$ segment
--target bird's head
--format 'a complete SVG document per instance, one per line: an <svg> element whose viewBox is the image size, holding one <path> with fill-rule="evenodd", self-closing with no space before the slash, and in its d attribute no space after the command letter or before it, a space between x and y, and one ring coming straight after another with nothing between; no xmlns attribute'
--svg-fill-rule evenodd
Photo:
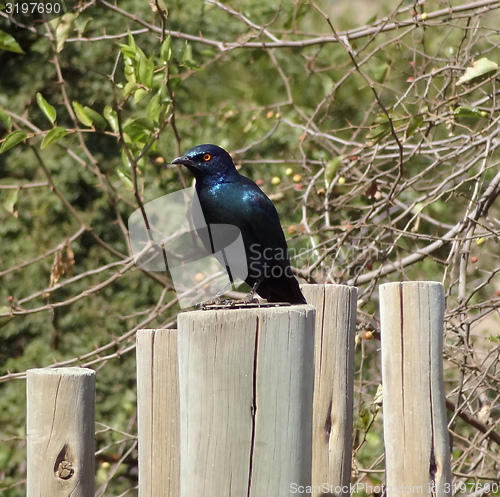
<svg viewBox="0 0 500 497"><path fill-rule="evenodd" d="M171 164L182 164L194 175L196 179L222 178L237 172L231 157L225 150L218 146L211 144L203 144L190 149L184 155L173 160Z"/></svg>

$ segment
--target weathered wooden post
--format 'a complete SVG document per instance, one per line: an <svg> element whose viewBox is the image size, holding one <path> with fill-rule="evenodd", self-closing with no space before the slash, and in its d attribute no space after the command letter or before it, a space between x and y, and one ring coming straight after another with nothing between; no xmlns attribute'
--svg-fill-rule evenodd
<svg viewBox="0 0 500 497"><path fill-rule="evenodd" d="M147 366L148 359L138 361L138 389L152 392L149 418L144 414L148 411L139 405L139 496L190 497L197 494L206 497L240 495L260 497L264 495L289 496L295 487L311 485L311 453L314 339L314 309L310 306L286 306L185 312L179 315L177 337L179 404L175 398L174 372L163 358L164 366ZM174 332L170 330L147 330L138 335L138 355L150 350L156 363L161 355L158 337L166 332L167 337L160 341L171 358L175 355ZM162 385L173 395L158 393L155 399L157 372L164 367L173 378ZM145 480L161 468L164 472L157 478L158 483L149 485ZM146 429L151 431L149 438L152 442L146 447L140 440ZM138 402L143 402L148 397L139 391ZM163 416L167 425L152 421ZM163 437L162 447L154 444L158 437ZM165 492L165 481L169 481L170 494ZM147 340L151 345L141 346L141 340ZM173 427L178 422L178 433Z"/></svg>
<svg viewBox="0 0 500 497"><path fill-rule="evenodd" d="M313 431L312 484L314 495L350 495L353 418L354 355L355 345L357 288L343 285L303 285L302 289L308 303L314 305L316 309L315 338L315 382L313 406Z"/></svg>
<svg viewBox="0 0 500 497"><path fill-rule="evenodd" d="M383 406L384 435L386 458L386 491L402 497L427 496L451 496L450 448L447 425L443 372L443 334L444 294L442 284L435 282L384 283L380 288Z"/></svg>
<svg viewBox="0 0 500 497"><path fill-rule="evenodd" d="M139 496L144 497L179 497L179 470L180 466L179 427L179 388L177 342L177 330L167 329L152 330L144 329L137 332L137 373L138 417L138 448Z"/></svg>
<svg viewBox="0 0 500 497"><path fill-rule="evenodd" d="M95 439L95 425L94 421L95 401L95 372L90 369L74 367L61 368L32 369L27 371L27 497L59 496L86 497L94 497Z"/></svg>

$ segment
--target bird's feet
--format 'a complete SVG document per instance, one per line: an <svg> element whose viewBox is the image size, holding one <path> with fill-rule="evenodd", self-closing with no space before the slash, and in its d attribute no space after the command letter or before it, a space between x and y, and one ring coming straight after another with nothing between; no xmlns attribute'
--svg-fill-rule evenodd
<svg viewBox="0 0 500 497"><path fill-rule="evenodd" d="M254 284L253 288L252 289L243 299L238 300L234 300L230 303L231 307L244 306L250 304L259 304L259 300L257 299L255 295L258 284Z"/></svg>
<svg viewBox="0 0 500 497"><path fill-rule="evenodd" d="M194 307L199 310L204 310L211 306L225 306L232 302L230 299L223 299L222 296L218 296L213 299L208 301L202 302L197 303Z"/></svg>

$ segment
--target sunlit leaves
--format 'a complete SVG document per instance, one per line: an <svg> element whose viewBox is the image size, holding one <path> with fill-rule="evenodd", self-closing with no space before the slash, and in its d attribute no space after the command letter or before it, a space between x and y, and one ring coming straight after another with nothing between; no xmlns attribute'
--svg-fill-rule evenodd
<svg viewBox="0 0 500 497"><path fill-rule="evenodd" d="M78 120L81 123L85 126L90 127L94 124L92 120L85 110L82 105L75 101L72 102L73 109Z"/></svg>
<svg viewBox="0 0 500 497"><path fill-rule="evenodd" d="M344 158L344 156L338 156L331 160L326 164L325 173L325 177L328 184L331 183L341 163Z"/></svg>
<svg viewBox="0 0 500 497"><path fill-rule="evenodd" d="M127 189L132 190L133 188L133 183L131 179L130 174L126 173L122 168L117 168L117 173L120 178Z"/></svg>
<svg viewBox="0 0 500 497"><path fill-rule="evenodd" d="M118 122L118 117L116 111L109 106L106 106L103 113L106 120L107 120L111 127L114 132L117 133L119 129Z"/></svg>
<svg viewBox="0 0 500 497"><path fill-rule="evenodd" d="M147 59L142 50L139 55L138 72L137 77L138 75L137 81L148 88L152 87L154 71L154 62L153 60L154 54L151 54Z"/></svg>
<svg viewBox="0 0 500 497"><path fill-rule="evenodd" d="M147 116L151 121L158 122L161 110L160 100L161 96L160 93L156 93L150 101L147 108Z"/></svg>
<svg viewBox="0 0 500 497"><path fill-rule="evenodd" d="M5 152L15 146L22 142L27 138L27 134L21 130L17 130L8 135L1 145L0 150L0 154Z"/></svg>
<svg viewBox="0 0 500 497"><path fill-rule="evenodd" d="M69 13L65 13L60 19L55 31L56 45L56 51L61 52L72 28L73 22L76 17L75 14Z"/></svg>
<svg viewBox="0 0 500 497"><path fill-rule="evenodd" d="M43 149L54 143L60 139L68 134L67 130L61 127L55 127L48 132L44 138L41 145L41 149Z"/></svg>
<svg viewBox="0 0 500 497"><path fill-rule="evenodd" d="M487 112L479 110L478 108L466 105L462 105L454 109L454 117L466 117L479 118L483 118L487 116Z"/></svg>
<svg viewBox="0 0 500 497"><path fill-rule="evenodd" d="M172 49L171 36L169 35L164 41L162 44L160 52L160 57L162 60L164 64L166 64L171 61L172 55Z"/></svg>
<svg viewBox="0 0 500 497"><path fill-rule="evenodd" d="M457 84L461 85L465 83L474 83L480 81L484 77L486 77L492 74L498 70L498 64L486 58L482 58L474 62L472 66L467 68L463 76L458 80Z"/></svg>
<svg viewBox="0 0 500 497"><path fill-rule="evenodd" d="M37 104L49 121L53 124L55 121L57 116L55 108L46 101L39 91L36 95Z"/></svg>

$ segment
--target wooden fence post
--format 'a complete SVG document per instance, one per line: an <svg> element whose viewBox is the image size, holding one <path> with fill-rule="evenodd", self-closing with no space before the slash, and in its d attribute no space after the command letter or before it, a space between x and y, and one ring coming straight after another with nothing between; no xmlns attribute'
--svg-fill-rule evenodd
<svg viewBox="0 0 500 497"><path fill-rule="evenodd" d="M314 338L314 309L310 306L289 306L248 309L197 311L181 313L178 319L178 336L180 403L180 497L199 495L205 497L245 496L252 497L287 497L301 486L310 485L311 471L311 452Z"/></svg>
<svg viewBox="0 0 500 497"><path fill-rule="evenodd" d="M432 496L451 496L450 448L447 425L443 372L443 334L444 294L442 284L435 282L384 283L380 288L380 299L384 435L386 459L386 490L388 495L392 493L399 497Z"/></svg>
<svg viewBox="0 0 500 497"><path fill-rule="evenodd" d="M95 405L95 372L90 369L74 367L59 368L32 369L27 371L27 497L60 497L94 497L95 437L94 411Z"/></svg>
<svg viewBox="0 0 500 497"><path fill-rule="evenodd" d="M333 285L303 285L302 290L308 303L316 307L315 341L315 381L313 407L313 432L312 483L314 495L350 495L352 447L354 362L356 319L357 287Z"/></svg>
<svg viewBox="0 0 500 497"><path fill-rule="evenodd" d="M165 329L154 330L144 329L137 332L137 385L138 407L138 447L139 497L179 497L179 398L177 344L177 330Z"/></svg>

